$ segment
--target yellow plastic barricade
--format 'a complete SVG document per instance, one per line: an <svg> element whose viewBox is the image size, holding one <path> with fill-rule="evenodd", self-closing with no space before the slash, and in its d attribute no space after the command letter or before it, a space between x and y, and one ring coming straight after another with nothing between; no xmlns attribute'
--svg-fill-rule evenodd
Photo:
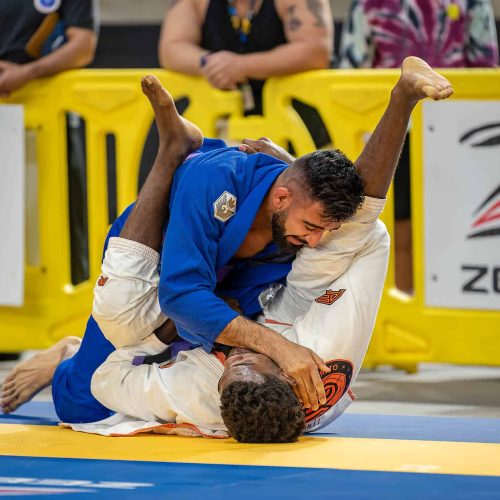
<svg viewBox="0 0 500 500"><path fill-rule="evenodd" d="M27 262L25 273L25 299L23 308L0 307L0 352L7 352L33 348L45 348L66 334L82 335L91 309L93 287L100 269L103 243L110 223L108 219L107 137L114 137L115 149L117 214L121 213L136 197L140 157L154 115L148 101L141 91L140 79L150 72L159 77L175 99L188 96L190 103L185 115L200 125L207 136L216 136L217 121L221 117L239 112L241 105L239 94L235 92L222 92L212 88L205 81L168 72L149 70L84 70L67 72L56 77L32 83L1 104L20 103L24 105L25 125L29 136L35 136L38 209L32 212L33 220L27 221L27 255L36 255L32 262ZM86 170L87 210L83 217L88 217L88 278L76 284L72 283L67 145L66 112L76 113L85 124L86 148Z"/></svg>
<svg viewBox="0 0 500 500"><path fill-rule="evenodd" d="M25 106L26 128L36 132L38 179L39 265L26 265L25 304L22 308L0 308L0 351L9 351L47 346L63 335L72 334L81 335L91 306L92 288L99 271L103 241L109 226L106 150L106 138L111 134L115 137L117 205L120 213L135 198L140 157L152 117L149 105L140 90L139 78L150 71L103 71L86 70L70 72L53 79L35 83L13 96L10 102L19 102ZM207 136L217 136L217 119L228 116L227 131L229 138L236 141L246 137L268 136L283 146L290 142L299 155L314 150L312 137L291 104L294 98L315 107L319 112L335 146L355 160L385 109L398 72L389 70L361 70L357 71L319 71L269 80L264 88L263 116L242 117L240 95L236 92L219 92L201 80L162 71L153 71L176 98L188 96L190 104L185 116L199 124ZM413 115L411 144L412 158L411 181L415 295L409 296L396 289L394 283L394 258L391 254L388 275L374 336L366 360L367 367L385 363L412 369L421 361L500 365L500 310L458 309L425 306L424 212L422 107L420 103ZM87 179L88 195L89 280L72 285L69 225L65 114L69 111L79 114L86 123ZM444 74L452 81L455 91L454 99L500 101L500 70L445 70ZM393 232L393 202L390 194L383 218L389 230Z"/></svg>

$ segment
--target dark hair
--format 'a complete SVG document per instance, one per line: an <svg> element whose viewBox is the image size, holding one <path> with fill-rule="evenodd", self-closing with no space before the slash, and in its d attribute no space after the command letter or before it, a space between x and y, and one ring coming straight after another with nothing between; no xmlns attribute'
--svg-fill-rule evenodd
<svg viewBox="0 0 500 500"><path fill-rule="evenodd" d="M274 376L265 374L263 383L258 383L251 381L235 381L229 384L223 391L221 395L221 411L223 420L230 433L237 441L247 443L283 443L296 441L303 431L305 424L304 412L299 401L290 386L285 382Z"/></svg>
<svg viewBox="0 0 500 500"><path fill-rule="evenodd" d="M364 201L364 194L362 181L352 162L339 150L320 150L300 157L294 164L306 185L307 194L312 200L320 202L323 207L323 218L329 221L344 222L352 216Z"/></svg>

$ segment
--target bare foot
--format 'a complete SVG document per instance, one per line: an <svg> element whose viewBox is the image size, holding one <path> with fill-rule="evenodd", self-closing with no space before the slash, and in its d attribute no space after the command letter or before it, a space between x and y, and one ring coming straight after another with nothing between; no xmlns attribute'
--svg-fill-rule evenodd
<svg viewBox="0 0 500 500"><path fill-rule="evenodd" d="M401 76L396 86L396 90L399 87L405 94L410 101L417 101L429 97L435 100L445 99L452 95L453 89L450 82L431 68L426 62L417 57L407 57L403 62L402 67Z"/></svg>
<svg viewBox="0 0 500 500"><path fill-rule="evenodd" d="M49 385L52 381L54 373L58 365L64 360L74 355L79 349L81 342L81 338L69 336L62 339L53 346L46 350L37 354L32 358L21 362L8 374L3 383L0 399L0 406L3 413L10 413L14 411L21 405L31 399L41 390Z"/></svg>
<svg viewBox="0 0 500 500"><path fill-rule="evenodd" d="M202 133L198 127L178 114L172 97L155 76L149 75L142 79L141 83L143 92L148 98L152 106L154 112L159 134L159 156L170 147L168 154L172 155L172 145L178 154L186 156L190 153L200 148L203 141L203 137Z"/></svg>

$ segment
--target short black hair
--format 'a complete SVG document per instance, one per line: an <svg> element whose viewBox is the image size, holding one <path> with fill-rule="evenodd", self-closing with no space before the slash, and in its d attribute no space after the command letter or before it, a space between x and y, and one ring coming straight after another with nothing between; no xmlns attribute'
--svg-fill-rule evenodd
<svg viewBox="0 0 500 500"><path fill-rule="evenodd" d="M231 436L241 443L286 443L296 441L303 431L305 424L305 415L300 403L290 386L284 381L274 376L265 374L263 383L251 381L235 381L229 384L223 391L221 395L221 411L223 420Z"/></svg>
<svg viewBox="0 0 500 500"><path fill-rule="evenodd" d="M310 199L320 202L323 208L323 219L334 222L344 222L353 216L364 200L363 182L353 164L341 150L319 150L303 156L296 160L294 164L303 180Z"/></svg>

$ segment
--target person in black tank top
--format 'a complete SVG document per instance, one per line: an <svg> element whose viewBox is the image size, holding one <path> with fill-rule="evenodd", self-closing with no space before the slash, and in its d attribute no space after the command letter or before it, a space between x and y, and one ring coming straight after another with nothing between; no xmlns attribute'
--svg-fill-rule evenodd
<svg viewBox="0 0 500 500"><path fill-rule="evenodd" d="M275 9L274 0L263 0L262 6L257 13L253 16L251 30L245 44L241 41L237 31L233 28L228 11L228 0L210 0L204 22L202 26L202 37L201 46L212 53L227 50L240 54L244 54L269 51L278 46L287 43L282 22ZM262 110L262 92L264 80L250 79L248 83L252 91L254 104L253 109L246 109L247 114L260 114Z"/></svg>
<svg viewBox="0 0 500 500"><path fill-rule="evenodd" d="M203 75L215 88L230 89L250 87L255 106L245 106L247 114L262 114L262 88L265 79L272 76L286 75L308 70L329 68L333 47L333 23L328 0L217 0L178 0L167 12L163 25L159 48L160 63L164 68L193 75ZM242 27L245 23L250 26L248 32L242 36Z"/></svg>

